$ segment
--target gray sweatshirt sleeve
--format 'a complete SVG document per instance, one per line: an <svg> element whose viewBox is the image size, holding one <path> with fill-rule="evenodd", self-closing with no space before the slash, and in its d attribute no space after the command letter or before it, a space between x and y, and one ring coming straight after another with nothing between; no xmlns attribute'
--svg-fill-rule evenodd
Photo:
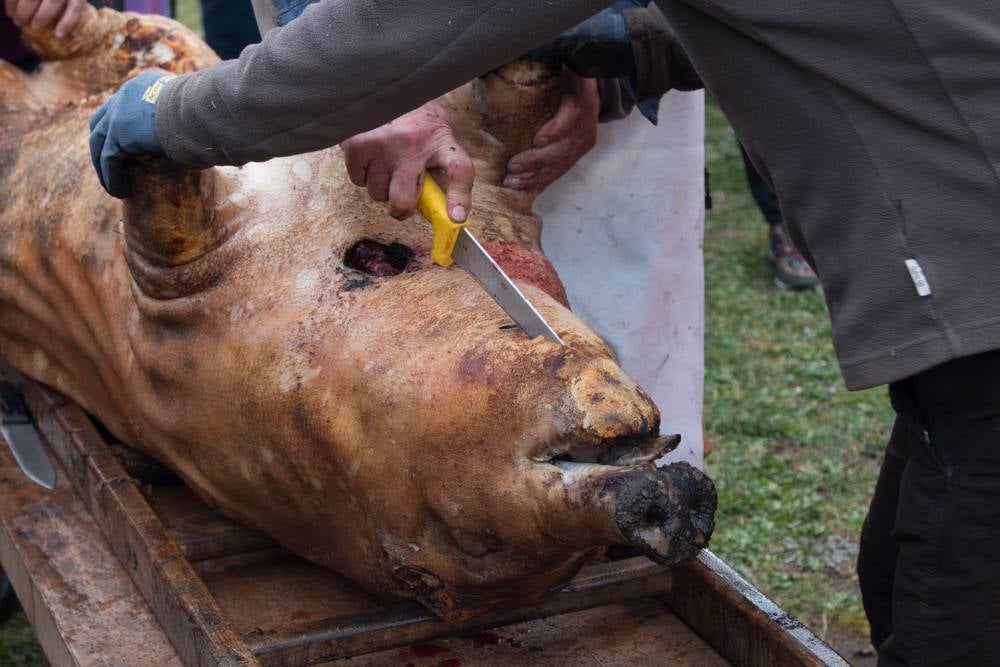
<svg viewBox="0 0 1000 667"><path fill-rule="evenodd" d="M166 155L175 163L190 168L243 163L320 149L382 124L471 79L517 57L610 4L608 0L320 0L287 26L269 31L260 44L246 48L238 60L227 61L203 71L179 77L166 88L157 109L156 129Z"/></svg>

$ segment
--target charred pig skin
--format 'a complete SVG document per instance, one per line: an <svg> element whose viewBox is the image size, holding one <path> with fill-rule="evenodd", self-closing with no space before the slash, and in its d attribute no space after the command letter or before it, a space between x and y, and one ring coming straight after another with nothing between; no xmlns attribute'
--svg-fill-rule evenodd
<svg viewBox="0 0 1000 667"><path fill-rule="evenodd" d="M465 272L431 263L429 224L395 220L347 178L338 148L236 168L184 172L157 160L131 169L133 197L124 204L105 195L89 163L87 118L121 81L147 67L183 72L210 65L216 58L192 33L167 19L88 9L73 39L60 44L48 35L28 35L45 64L31 77L0 61L0 354L22 372L60 390L102 420L119 438L170 466L202 497L230 516L264 531L308 559L336 569L377 594L415 598L446 618L466 617L500 605L532 603L560 586L586 561L612 545L629 544L663 563L690 557L709 540L715 506L715 488L701 472L680 463L657 470L653 461L677 443L659 434L659 412L639 386L621 370L608 346L570 311L561 282L539 247L540 220L531 213L532 196L498 187L505 159L527 145L558 102L558 78L536 63L515 62L441 98L479 171L471 227L567 344L527 338Z"/></svg>

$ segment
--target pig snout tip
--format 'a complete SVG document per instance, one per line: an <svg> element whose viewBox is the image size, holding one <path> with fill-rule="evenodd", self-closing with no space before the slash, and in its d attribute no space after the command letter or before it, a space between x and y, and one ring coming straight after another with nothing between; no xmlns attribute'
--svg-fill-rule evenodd
<svg viewBox="0 0 1000 667"><path fill-rule="evenodd" d="M673 564L694 556L700 549L706 546L714 528L714 516L717 500L714 484L704 473L686 463L673 463L663 468L630 471L602 476L598 482L601 486L600 494L616 528L627 543L654 561L661 564Z"/></svg>

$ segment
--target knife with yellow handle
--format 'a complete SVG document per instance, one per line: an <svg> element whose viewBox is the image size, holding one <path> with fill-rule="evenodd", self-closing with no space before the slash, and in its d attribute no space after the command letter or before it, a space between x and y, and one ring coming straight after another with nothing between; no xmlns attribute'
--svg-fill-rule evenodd
<svg viewBox="0 0 1000 667"><path fill-rule="evenodd" d="M417 210L433 226L432 260L443 267L454 263L466 270L529 337L543 336L560 345L564 344L558 335L468 230L465 224L452 221L448 214L445 194L429 173L425 172Z"/></svg>

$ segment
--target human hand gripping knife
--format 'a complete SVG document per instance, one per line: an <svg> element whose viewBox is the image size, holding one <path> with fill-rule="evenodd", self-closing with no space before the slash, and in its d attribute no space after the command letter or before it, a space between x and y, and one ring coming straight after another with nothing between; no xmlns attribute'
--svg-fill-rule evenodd
<svg viewBox="0 0 1000 667"><path fill-rule="evenodd" d="M446 196L430 174L425 171L417 211L433 225L432 260L443 267L456 263L468 272L529 337L543 336L560 345L564 345L563 341L469 231L463 223L457 223L451 220L447 213Z"/></svg>

